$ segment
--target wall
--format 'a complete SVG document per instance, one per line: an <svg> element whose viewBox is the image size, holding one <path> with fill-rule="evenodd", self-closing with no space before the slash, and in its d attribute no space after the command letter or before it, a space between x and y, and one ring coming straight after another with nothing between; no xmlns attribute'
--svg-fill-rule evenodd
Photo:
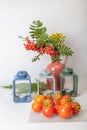
<svg viewBox="0 0 87 130"><path fill-rule="evenodd" d="M87 0L35 0L0 0L0 85L12 84L11 83L14 76L18 70L27 70L31 76L32 80L33 81L34 81L38 73L44 68L45 68L48 63L50 63L50 57L48 56L42 56L40 61L38 61L34 63L31 62L32 57L36 54L25 50L22 43L22 40L18 38L19 35L23 36L27 36L29 31L29 26L33 20L37 20L40 19L44 24L47 28L49 34L57 32L61 32L65 34L67 36L66 39L66 44L69 44L70 48L71 46L74 51L74 53L73 57L69 57L67 64L67 66L72 67L74 70L79 76L79 80L83 80L86 79L87 75L86 70L87 72L87 63L86 59L87 55L87 15L86 16L87 8Z"/></svg>

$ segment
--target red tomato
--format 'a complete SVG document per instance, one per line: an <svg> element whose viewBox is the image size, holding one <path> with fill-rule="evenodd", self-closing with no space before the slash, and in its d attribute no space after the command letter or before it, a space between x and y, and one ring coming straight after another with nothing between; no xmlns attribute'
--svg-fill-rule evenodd
<svg viewBox="0 0 87 130"><path fill-rule="evenodd" d="M56 115L57 114L59 113L59 106L61 105L55 105L54 107Z"/></svg>
<svg viewBox="0 0 87 130"><path fill-rule="evenodd" d="M53 97L49 94L44 97L47 99L53 100Z"/></svg>
<svg viewBox="0 0 87 130"><path fill-rule="evenodd" d="M33 102L32 105L32 110L35 112L40 112L42 108L42 104L37 102Z"/></svg>
<svg viewBox="0 0 87 130"><path fill-rule="evenodd" d="M65 105L60 105L58 109L58 113L60 117L61 115L61 117L66 119L71 117L72 115L72 109L71 105L67 104L63 104Z"/></svg>
<svg viewBox="0 0 87 130"><path fill-rule="evenodd" d="M51 107L47 107L45 105L42 109L42 112L44 116L48 117L52 117L54 114L54 109L51 105Z"/></svg>
<svg viewBox="0 0 87 130"><path fill-rule="evenodd" d="M60 101L59 100L55 100L54 98L53 102L54 106L57 105L61 104L60 103Z"/></svg>
<svg viewBox="0 0 87 130"><path fill-rule="evenodd" d="M71 102L71 105L73 110L73 114L76 114L80 112L81 108L80 104L76 102Z"/></svg>

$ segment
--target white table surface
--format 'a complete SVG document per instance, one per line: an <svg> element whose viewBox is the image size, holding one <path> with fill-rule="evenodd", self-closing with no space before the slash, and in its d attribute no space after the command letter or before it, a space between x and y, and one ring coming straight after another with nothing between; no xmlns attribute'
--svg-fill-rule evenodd
<svg viewBox="0 0 87 130"><path fill-rule="evenodd" d="M56 121L49 122L51 121L47 122L39 122L37 123L29 122L30 116L31 116L30 111L31 107L31 103L15 103L13 102L12 91L11 89L7 89L0 87L0 130L51 130L55 129L56 130L87 130L87 122L85 121L75 121L77 122L73 121L69 122L69 121L64 122L60 121L62 122L54 122ZM82 105L82 109L84 109L84 114L85 112L87 116L87 100L86 102L87 98L87 85L80 84L79 92L77 97L76 98L77 101ZM37 120L39 120L38 118Z"/></svg>

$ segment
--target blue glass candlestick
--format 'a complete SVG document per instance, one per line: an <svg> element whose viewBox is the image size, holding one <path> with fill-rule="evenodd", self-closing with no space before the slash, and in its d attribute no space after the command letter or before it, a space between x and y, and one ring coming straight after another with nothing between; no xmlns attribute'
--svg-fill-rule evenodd
<svg viewBox="0 0 87 130"><path fill-rule="evenodd" d="M18 71L14 78L12 82L13 92L13 101L17 103L18 101L19 103L26 102L30 102L31 100L31 79L27 72L25 71Z"/></svg>

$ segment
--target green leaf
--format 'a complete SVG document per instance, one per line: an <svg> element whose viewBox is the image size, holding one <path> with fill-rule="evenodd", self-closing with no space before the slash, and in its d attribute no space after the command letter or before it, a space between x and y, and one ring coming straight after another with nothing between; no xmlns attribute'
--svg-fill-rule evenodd
<svg viewBox="0 0 87 130"><path fill-rule="evenodd" d="M40 21L40 20L36 21L33 21L31 25L30 26L30 32L29 32L31 37L37 39L42 35L46 33L46 27L43 27L43 23L41 22ZM32 37L32 35L33 35L33 36Z"/></svg>
<svg viewBox="0 0 87 130"><path fill-rule="evenodd" d="M62 56L72 56L73 52L71 49L71 48L68 47L63 44L59 44L58 46L59 52Z"/></svg>
<svg viewBox="0 0 87 130"><path fill-rule="evenodd" d="M35 60L40 60L39 56L40 58L40 54L39 54L33 58L32 61L33 62L37 61Z"/></svg>
<svg viewBox="0 0 87 130"><path fill-rule="evenodd" d="M56 57L51 57L51 60L54 62L58 60L62 60L60 58L60 56L54 56Z"/></svg>

